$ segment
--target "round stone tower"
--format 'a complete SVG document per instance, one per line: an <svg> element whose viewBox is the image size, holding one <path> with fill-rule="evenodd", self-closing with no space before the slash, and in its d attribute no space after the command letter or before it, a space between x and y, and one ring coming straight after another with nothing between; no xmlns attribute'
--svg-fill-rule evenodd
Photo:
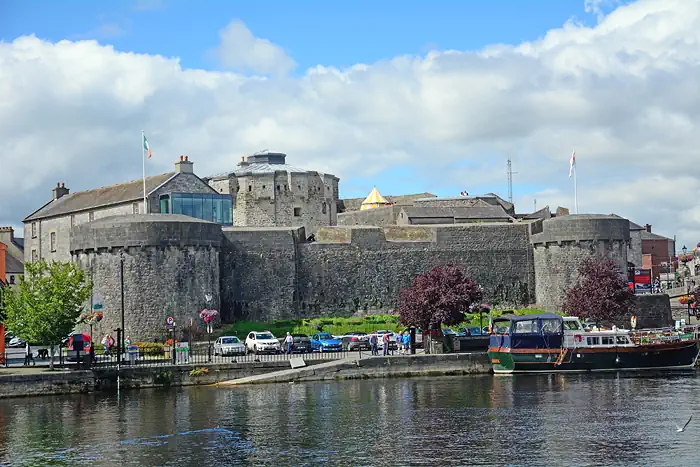
<svg viewBox="0 0 700 467"><path fill-rule="evenodd" d="M542 228L540 232L535 231L531 237L534 257L536 299L537 305L549 310L559 311L566 292L576 281L578 277L577 269L582 260L593 255L605 256L618 262L621 274L626 274L627 268L628 249L630 244L629 221L618 216L587 214L585 215L570 215L552 218L542 222Z"/></svg>
<svg viewBox="0 0 700 467"><path fill-rule="evenodd" d="M192 323L196 328L205 326L198 317L203 308L219 309L219 256L222 234L220 225L181 215L163 214L112 216L71 228L70 241L71 255L87 272L94 285L93 298L104 303L104 319L93 332L96 341L107 332L112 334L121 325L121 261L123 261L124 310L126 335L135 340L149 340L167 337L165 322L168 315L175 318L177 336Z"/></svg>

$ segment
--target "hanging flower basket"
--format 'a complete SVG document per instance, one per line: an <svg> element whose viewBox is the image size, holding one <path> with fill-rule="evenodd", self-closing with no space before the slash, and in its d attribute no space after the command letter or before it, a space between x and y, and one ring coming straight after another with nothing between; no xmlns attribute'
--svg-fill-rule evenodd
<svg viewBox="0 0 700 467"><path fill-rule="evenodd" d="M78 322L90 324L91 325L95 323L100 322L103 318L103 313L101 312L94 312L90 313L86 313L81 315Z"/></svg>
<svg viewBox="0 0 700 467"><path fill-rule="evenodd" d="M679 302L684 305L690 304L694 304L696 300L694 296L690 295L685 295L680 297L679 298Z"/></svg>
<svg viewBox="0 0 700 467"><path fill-rule="evenodd" d="M214 320L218 315L218 311L217 310L209 309L203 309L200 313L200 317L204 322L208 324Z"/></svg>

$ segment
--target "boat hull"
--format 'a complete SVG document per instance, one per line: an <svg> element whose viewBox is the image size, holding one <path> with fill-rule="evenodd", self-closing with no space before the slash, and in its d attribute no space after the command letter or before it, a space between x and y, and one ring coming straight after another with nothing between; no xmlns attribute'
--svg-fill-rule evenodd
<svg viewBox="0 0 700 467"><path fill-rule="evenodd" d="M604 371L633 371L655 369L674 369L693 368L698 357L698 347L696 341L681 341L676 342L625 347L597 348L561 349L528 349L490 348L488 353L495 374L523 373L583 372Z"/></svg>

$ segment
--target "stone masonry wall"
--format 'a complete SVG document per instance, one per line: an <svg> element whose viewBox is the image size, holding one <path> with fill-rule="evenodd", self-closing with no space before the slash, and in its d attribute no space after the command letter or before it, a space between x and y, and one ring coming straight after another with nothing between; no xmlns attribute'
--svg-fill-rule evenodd
<svg viewBox="0 0 700 467"><path fill-rule="evenodd" d="M223 229L227 240L222 252L222 316L223 320L240 319L265 320L309 316L388 312L395 307L400 289L409 286L415 276L441 264L460 264L483 286L486 299L492 303L528 304L534 299L534 274L532 252L529 243L528 224L490 224L465 226L324 228L317 233L317 242L302 242L305 234L302 229L281 229L262 231L246 229Z"/></svg>
<svg viewBox="0 0 700 467"><path fill-rule="evenodd" d="M618 265L621 275L626 275L627 267L627 256L629 245L629 221L615 216L589 215L572 215L545 220L541 223L542 231L533 235L531 240L534 248L536 303L548 310L559 311L566 291L575 284L578 277L577 269L584 259L591 256L601 256L613 259Z"/></svg>
<svg viewBox="0 0 700 467"><path fill-rule="evenodd" d="M337 225L348 226L358 225L365 226L382 226L395 225L397 222L397 216L403 206L390 206L364 210L352 211L338 214L337 219Z"/></svg>

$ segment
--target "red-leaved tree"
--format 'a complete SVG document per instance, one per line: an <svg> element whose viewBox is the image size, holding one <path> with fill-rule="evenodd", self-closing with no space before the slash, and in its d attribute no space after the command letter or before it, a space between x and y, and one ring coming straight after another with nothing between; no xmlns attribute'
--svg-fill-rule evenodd
<svg viewBox="0 0 700 467"><path fill-rule="evenodd" d="M627 318L637 310L634 296L616 262L610 259L599 257L591 257L585 259L578 267L579 278L577 283L567 291L563 304L563 311L568 315L592 320L596 322L618 322Z"/></svg>
<svg viewBox="0 0 700 467"><path fill-rule="evenodd" d="M464 270L456 265L445 265L436 267L430 271L416 277L410 287L401 290L398 311L400 323L409 326L415 326L425 330L430 329L439 329L441 324L453 325L464 321L464 314L469 312L472 304L481 301L482 294L476 282L466 274Z"/></svg>

